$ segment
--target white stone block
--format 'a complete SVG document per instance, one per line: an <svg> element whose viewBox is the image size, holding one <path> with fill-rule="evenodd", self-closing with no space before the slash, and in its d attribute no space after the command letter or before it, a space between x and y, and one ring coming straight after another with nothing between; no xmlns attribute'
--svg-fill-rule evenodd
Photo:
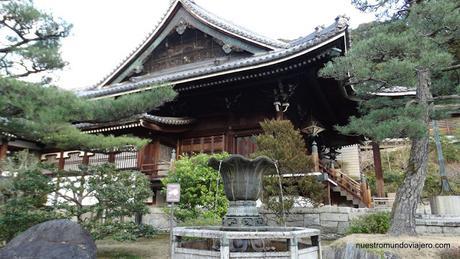
<svg viewBox="0 0 460 259"><path fill-rule="evenodd" d="M349 216L348 214L340 213L321 213L320 218L321 221L349 221Z"/></svg>

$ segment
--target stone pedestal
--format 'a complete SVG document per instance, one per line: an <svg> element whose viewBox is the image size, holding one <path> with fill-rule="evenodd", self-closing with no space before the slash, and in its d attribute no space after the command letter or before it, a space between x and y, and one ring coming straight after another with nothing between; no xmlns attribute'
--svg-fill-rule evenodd
<svg viewBox="0 0 460 259"><path fill-rule="evenodd" d="M260 216L256 207L256 201L230 201L230 202L227 214L223 217L223 227L235 227L242 228L250 226L261 226L265 225L262 217Z"/></svg>
<svg viewBox="0 0 460 259"><path fill-rule="evenodd" d="M435 215L443 215L460 216L460 196L435 196L430 199L431 213Z"/></svg>

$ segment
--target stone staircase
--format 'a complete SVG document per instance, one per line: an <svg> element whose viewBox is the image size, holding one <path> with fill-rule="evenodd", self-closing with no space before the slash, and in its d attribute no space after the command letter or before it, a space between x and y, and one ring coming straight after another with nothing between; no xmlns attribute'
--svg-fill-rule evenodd
<svg viewBox="0 0 460 259"><path fill-rule="evenodd" d="M358 207L360 208L367 207L361 199L360 197L357 197L346 191L340 187L338 186L332 186L331 189L331 191L335 192L340 194L340 196L345 197L347 201L350 201L353 205L353 207Z"/></svg>

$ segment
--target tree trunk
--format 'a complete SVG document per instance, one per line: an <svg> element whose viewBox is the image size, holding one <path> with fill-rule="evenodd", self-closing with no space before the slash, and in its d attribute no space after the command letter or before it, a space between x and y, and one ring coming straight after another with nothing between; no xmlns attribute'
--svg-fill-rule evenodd
<svg viewBox="0 0 460 259"><path fill-rule="evenodd" d="M416 235L415 226L415 219L416 209L420 199L426 177L428 160L429 128L430 113L432 105L428 104L432 98L430 90L430 74L429 70L425 69L416 71L418 80L416 97L419 105L423 110L421 118L424 124L426 131L422 137L412 139L412 144L410 152L410 156L403 183L399 186L394 204L393 203L391 222L389 234L394 236L403 235Z"/></svg>
<svg viewBox="0 0 460 259"><path fill-rule="evenodd" d="M384 189L384 183L382 166L381 159L380 145L376 142L371 142L373 154L375 172L376 180L376 187L377 197L383 197L385 196Z"/></svg>

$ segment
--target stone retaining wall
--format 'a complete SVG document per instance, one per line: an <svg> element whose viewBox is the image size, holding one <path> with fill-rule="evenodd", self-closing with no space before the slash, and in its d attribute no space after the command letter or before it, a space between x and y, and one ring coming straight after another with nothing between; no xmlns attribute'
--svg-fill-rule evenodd
<svg viewBox="0 0 460 259"><path fill-rule="evenodd" d="M149 206L149 213L142 216L142 223L145 224L151 225L156 228L160 230L168 230L169 228L169 219L168 215L164 212L162 208L160 207Z"/></svg>
<svg viewBox="0 0 460 259"><path fill-rule="evenodd" d="M293 208L287 218L286 226L304 227L320 229L322 238L325 239L335 239L344 235L348 228L351 220L359 216L380 211L389 211L389 209L377 209L341 207L333 206L325 206L317 208ZM277 225L275 214L272 213L266 210L261 209L260 212L268 224L273 226Z"/></svg>
<svg viewBox="0 0 460 259"><path fill-rule="evenodd" d="M322 238L325 239L336 239L345 235L350 224L351 220L359 216L371 213L375 213L381 211L390 211L390 208L357 208L330 206L324 206L317 208L294 208L288 216L286 225L294 227L303 227L320 229ZM460 217L453 217L424 214L418 214L416 221L418 233L441 234L460 234ZM274 226L278 225L274 214L266 210L260 209L259 211L269 225Z"/></svg>
<svg viewBox="0 0 460 259"><path fill-rule="evenodd" d="M416 222L416 229L417 233L438 234L449 234L460 235L460 217L433 215L417 215Z"/></svg>
<svg viewBox="0 0 460 259"><path fill-rule="evenodd" d="M322 238L325 239L336 239L345 235L350 224L351 220L362 215L384 211L391 211L387 208L357 208L330 206L324 206L317 208L294 208L288 216L286 225L292 227L303 227L320 229ZM417 214L416 222L417 226L416 229L418 233L437 234L451 234L460 235L460 217L444 216L425 214ZM169 226L168 217L164 212L162 208L161 207L149 207L150 212L142 217L142 223L152 225L157 228L163 230L167 230ZM279 226L273 213L263 209L258 209L262 216L270 226Z"/></svg>

